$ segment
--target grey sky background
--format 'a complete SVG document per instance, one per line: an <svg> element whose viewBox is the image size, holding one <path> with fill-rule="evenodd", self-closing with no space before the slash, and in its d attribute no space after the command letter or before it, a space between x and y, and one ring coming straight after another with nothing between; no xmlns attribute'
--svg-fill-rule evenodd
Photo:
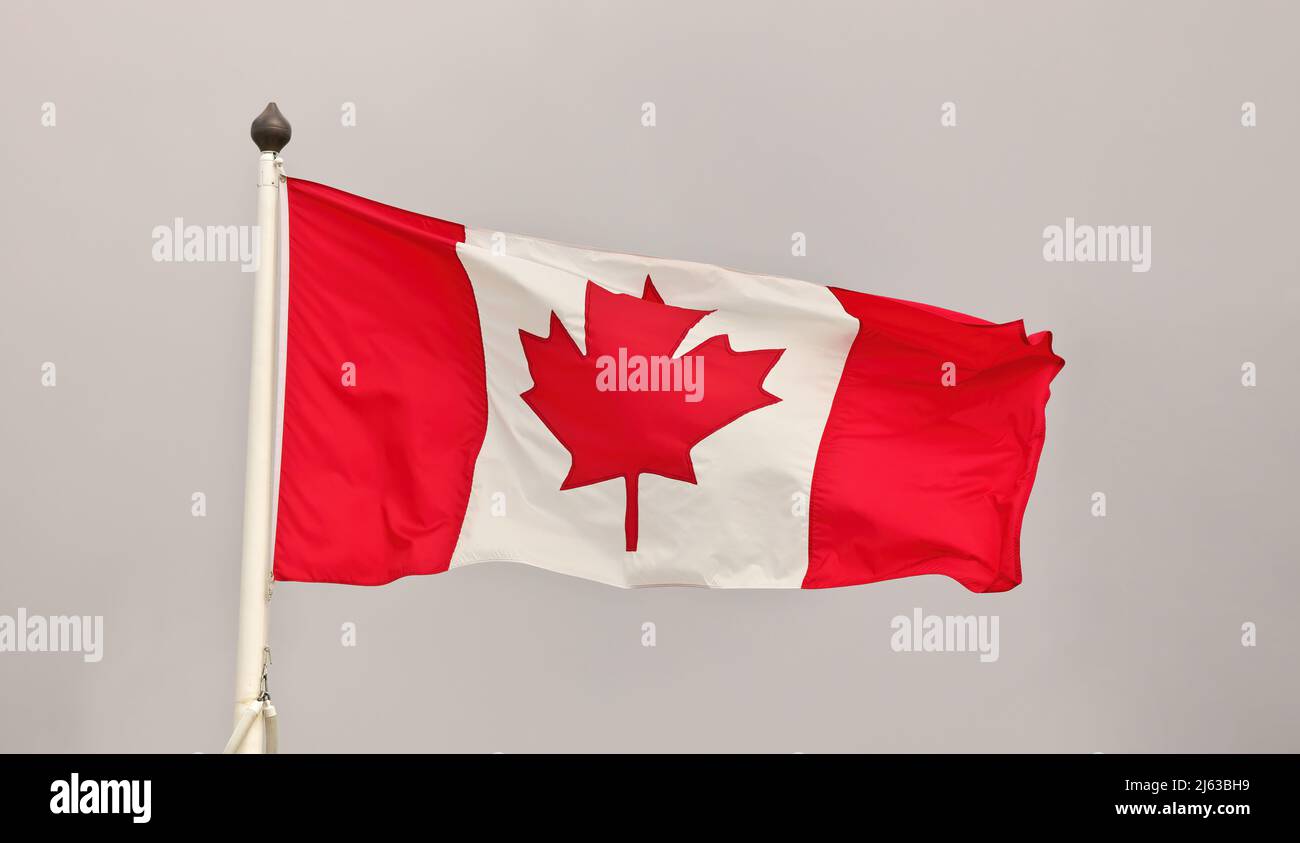
<svg viewBox="0 0 1300 843"><path fill-rule="evenodd" d="M285 751L1063 751L1067 752L1300 751L1296 511L1298 111L1297 7L1284 3L307 3L6 3L0 9L3 276L0 330L0 613L104 615L105 657L93 665L70 653L0 653L0 752L219 751L231 724L252 278L232 263L157 263L150 256L155 225L252 225L257 156L247 126L270 98L293 123L288 173L466 224L606 248L702 261L896 296L1051 331L1067 366L1052 385L1047 442L1023 532L1024 584L1007 594L976 595L935 576L825 592L618 590L515 565L491 565L374 588L281 584L271 605L274 692ZM898 654L889 649L891 617L924 612L1000 616L1000 660L986 665L972 653ZM1043 261L1042 231L1070 215L1082 223L1152 226L1152 267ZM657 624L657 647L641 647L642 623ZM193 492L207 495L207 517L190 516ZM1258 386L1241 386L1243 362L1257 364ZM942 103L956 103L957 126L940 126ZM41 386L43 362L57 364L57 387ZM807 256L790 255L794 231L807 234ZM1240 125L1245 101L1256 103L1258 126ZM345 622L356 623L357 647L340 646ZM645 101L656 103L657 126L640 125ZM1107 517L1090 513L1096 491L1107 494ZM1258 646L1241 645L1246 622L1257 624ZM55 104L56 126L41 125L45 102ZM340 124L350 101L357 125Z"/></svg>

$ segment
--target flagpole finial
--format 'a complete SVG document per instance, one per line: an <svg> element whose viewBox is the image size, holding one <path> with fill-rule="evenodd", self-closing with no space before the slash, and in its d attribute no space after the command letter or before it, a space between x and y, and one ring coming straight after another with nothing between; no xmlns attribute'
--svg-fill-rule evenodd
<svg viewBox="0 0 1300 843"><path fill-rule="evenodd" d="M290 124L278 108L275 102L270 102L252 123L250 134L260 151L278 153L289 143L291 136L291 128Z"/></svg>

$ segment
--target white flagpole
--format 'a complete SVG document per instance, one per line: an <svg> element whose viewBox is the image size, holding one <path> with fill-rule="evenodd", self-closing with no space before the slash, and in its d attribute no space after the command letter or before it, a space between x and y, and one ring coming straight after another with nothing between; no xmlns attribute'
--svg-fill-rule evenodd
<svg viewBox="0 0 1300 843"><path fill-rule="evenodd" d="M246 467L234 716L237 729L247 710L261 698L267 661L268 609L271 569L271 535L276 368L275 342L280 172L278 167L279 153L290 140L291 127L273 102L252 123L251 134L261 153L258 174L258 215L260 253L254 281L252 347L247 436ZM255 717L234 751L242 753L265 752L265 731L262 716Z"/></svg>

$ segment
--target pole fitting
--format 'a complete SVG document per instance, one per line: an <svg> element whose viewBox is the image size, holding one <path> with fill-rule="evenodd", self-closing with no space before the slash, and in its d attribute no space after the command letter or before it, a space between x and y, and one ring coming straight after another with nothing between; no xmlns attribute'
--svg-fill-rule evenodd
<svg viewBox="0 0 1300 843"><path fill-rule="evenodd" d="M252 123L250 134L260 151L278 153L288 144L291 138L291 125L278 108L275 102L270 102Z"/></svg>
<svg viewBox="0 0 1300 843"><path fill-rule="evenodd" d="M270 699L268 680L269 667L271 663L271 651L269 646L263 647L263 658L262 669L259 684L259 694L257 698L258 701L265 701Z"/></svg>

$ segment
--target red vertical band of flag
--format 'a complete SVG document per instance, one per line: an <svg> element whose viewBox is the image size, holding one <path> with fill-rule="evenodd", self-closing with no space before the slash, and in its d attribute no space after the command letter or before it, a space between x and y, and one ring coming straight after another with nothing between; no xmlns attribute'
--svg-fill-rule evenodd
<svg viewBox="0 0 1300 843"><path fill-rule="evenodd" d="M1064 364L1053 352L1048 331L1027 337L1021 321L999 325L935 307L832 288L845 310L860 321L859 331L848 356L819 449L810 499L809 562L804 588L843 586L922 574L945 574L976 592L1005 591L1021 582L1019 547L1021 525L1045 437L1045 410L1051 380Z"/></svg>
<svg viewBox="0 0 1300 843"><path fill-rule="evenodd" d="M474 294L455 248L465 238L462 226L407 212L300 179L289 179L289 291L281 462L274 567L275 579L379 585L405 575L446 571L464 518L476 459L486 431L487 407L482 339ZM345 367L350 365L356 386L344 385Z"/></svg>

